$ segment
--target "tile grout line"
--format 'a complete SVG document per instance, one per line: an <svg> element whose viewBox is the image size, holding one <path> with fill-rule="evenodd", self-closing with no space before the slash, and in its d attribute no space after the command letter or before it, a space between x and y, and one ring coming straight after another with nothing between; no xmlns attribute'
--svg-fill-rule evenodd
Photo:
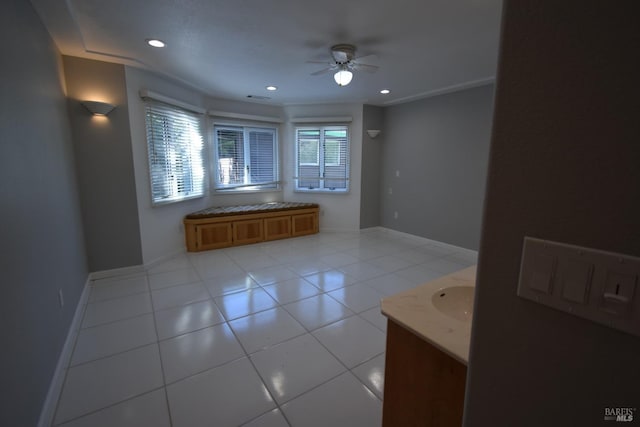
<svg viewBox="0 0 640 427"><path fill-rule="evenodd" d="M156 339L155 343L157 348L160 365L161 370L162 380L164 394L168 418L170 427L173 426L173 420L171 412L171 408L169 400L167 387L166 376L164 367L164 363L160 346L160 342L156 319L155 310L152 313L152 318ZM151 288L148 273L145 277L149 291L152 307L152 311L154 307L150 289Z"/></svg>

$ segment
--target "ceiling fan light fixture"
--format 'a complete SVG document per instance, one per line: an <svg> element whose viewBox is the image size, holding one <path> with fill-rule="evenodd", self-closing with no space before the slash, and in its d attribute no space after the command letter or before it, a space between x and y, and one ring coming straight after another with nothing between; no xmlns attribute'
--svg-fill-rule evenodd
<svg viewBox="0 0 640 427"><path fill-rule="evenodd" d="M389 94L390 92L390 90L388 89L384 89L380 90L380 93L383 94Z"/></svg>
<svg viewBox="0 0 640 427"><path fill-rule="evenodd" d="M342 69L335 73L334 78L334 79L339 86L344 86L348 85L351 81L354 74L350 71L345 69Z"/></svg>

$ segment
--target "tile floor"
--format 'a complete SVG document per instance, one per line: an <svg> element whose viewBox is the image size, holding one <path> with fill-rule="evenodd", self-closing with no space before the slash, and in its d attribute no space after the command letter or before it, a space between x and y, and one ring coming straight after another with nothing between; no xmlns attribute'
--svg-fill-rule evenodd
<svg viewBox="0 0 640 427"><path fill-rule="evenodd" d="M386 319L380 314L379 299L476 263L474 254L381 229L350 233L322 233L311 236L193 254L185 254L149 268L147 272L93 281L54 420L54 426L133 426L140 427L255 426L352 427L381 425Z"/></svg>

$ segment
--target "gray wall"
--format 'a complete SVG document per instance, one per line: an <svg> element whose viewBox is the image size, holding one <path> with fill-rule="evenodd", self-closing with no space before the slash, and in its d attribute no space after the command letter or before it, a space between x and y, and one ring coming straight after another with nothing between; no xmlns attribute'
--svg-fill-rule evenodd
<svg viewBox="0 0 640 427"><path fill-rule="evenodd" d="M0 84L0 141L2 152L0 159L0 221L0 270L2 274L2 297L0 301L1 335L0 426L31 426L36 424L61 350L87 275L80 210L76 185L72 145L62 81L60 57L48 34L28 1L20 0L5 0L0 15L0 54L2 61ZM58 302L58 289L64 292L65 304L61 309Z"/></svg>
<svg viewBox="0 0 640 427"><path fill-rule="evenodd" d="M134 173L124 65L65 56L63 60L67 89L69 113L73 134L74 149L85 232L85 237L90 271L99 271L142 264L142 255ZM107 102L117 107L106 117L93 117L79 102L83 100Z"/></svg>
<svg viewBox="0 0 640 427"><path fill-rule="evenodd" d="M476 88L385 108L381 208L381 222L384 227L471 249L478 249L487 164L493 104L493 85ZM398 219L394 219L394 212L398 212Z"/></svg>
<svg viewBox="0 0 640 427"><path fill-rule="evenodd" d="M384 108L370 105L363 105L362 156L361 185L360 218L360 228L367 228L381 225L380 218L380 189L382 173L382 149L385 136L384 130L374 140L366 133L367 129L375 129L382 130L384 126Z"/></svg>
<svg viewBox="0 0 640 427"><path fill-rule="evenodd" d="M497 85L495 117L478 274L476 304L469 370L465 419L465 426L509 425L528 426L587 426L610 425L603 421L605 407L640 407L640 338L518 298L516 294L523 236L530 236L640 256L640 89L637 82L640 4L636 1L597 2L569 1L505 1L504 17Z"/></svg>

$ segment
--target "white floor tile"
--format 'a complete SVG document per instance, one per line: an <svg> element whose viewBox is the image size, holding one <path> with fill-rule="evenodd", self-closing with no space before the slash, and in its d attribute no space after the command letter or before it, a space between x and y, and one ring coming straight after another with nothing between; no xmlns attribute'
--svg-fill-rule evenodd
<svg viewBox="0 0 640 427"><path fill-rule="evenodd" d="M380 426L384 375L384 354L387 320L380 312L380 300L477 262L475 253L377 229L344 233L321 233L309 236L205 252L181 254L139 272L96 280L91 285L89 299L55 417L56 425L80 426L247 426L251 427Z"/></svg>
<svg viewBox="0 0 640 427"><path fill-rule="evenodd" d="M216 297L215 301L227 320L231 320L275 307L278 303L261 288L253 288L242 292Z"/></svg>
<svg viewBox="0 0 640 427"><path fill-rule="evenodd" d="M258 287L258 284L245 272L241 271L236 273L226 274L205 280L204 284L212 297L215 297L223 295L247 290L249 289Z"/></svg>
<svg viewBox="0 0 640 427"><path fill-rule="evenodd" d="M330 270L332 267L324 263L316 257L310 257L306 256L303 258L297 259L293 261L286 262L287 268L302 276L313 274L323 271Z"/></svg>
<svg viewBox="0 0 640 427"><path fill-rule="evenodd" d="M67 374L55 419L55 423L60 423L106 407L163 386L163 382L158 347L155 343L154 344L70 368Z"/></svg>
<svg viewBox="0 0 640 427"><path fill-rule="evenodd" d="M237 275L246 273L244 269L243 269L232 260L229 257L228 261L216 263L217 264L211 264L201 267L195 269L203 280L215 278L222 276Z"/></svg>
<svg viewBox="0 0 640 427"><path fill-rule="evenodd" d="M335 299L355 312L358 313L374 307L379 307L381 300L385 295L375 289L361 283L352 285L329 292L328 295Z"/></svg>
<svg viewBox="0 0 640 427"><path fill-rule="evenodd" d="M368 261L372 263L381 268L387 272L392 272L409 267L413 265L413 263L391 255L387 255L381 257L375 258Z"/></svg>
<svg viewBox="0 0 640 427"><path fill-rule="evenodd" d="M381 248L377 246L362 246L355 248L344 251L345 254L353 256L361 260L368 260L382 256L388 254L390 250Z"/></svg>
<svg viewBox="0 0 640 427"><path fill-rule="evenodd" d="M274 409L250 422L241 426L244 427L289 427L288 423L282 414L279 409Z"/></svg>
<svg viewBox="0 0 640 427"><path fill-rule="evenodd" d="M75 365L118 353L138 347L156 342L157 338L152 314L145 314L145 315L100 325L94 327L81 329L79 333L71 361L71 366Z"/></svg>
<svg viewBox="0 0 640 427"><path fill-rule="evenodd" d="M352 369L352 371L379 399L383 400L384 388L385 358L385 354L382 354Z"/></svg>
<svg viewBox="0 0 640 427"><path fill-rule="evenodd" d="M457 251L451 254L444 257L446 259L468 266L474 265L478 263L478 253L474 251L469 250L467 251Z"/></svg>
<svg viewBox="0 0 640 427"><path fill-rule="evenodd" d="M327 292L347 286L356 283L356 280L343 272L338 270L329 270L322 272L305 276L304 277L305 279L325 292Z"/></svg>
<svg viewBox="0 0 640 427"><path fill-rule="evenodd" d="M309 331L310 331L339 320L354 314L351 310L325 294L312 297L282 306Z"/></svg>
<svg viewBox="0 0 640 427"><path fill-rule="evenodd" d="M160 262L155 263L148 268L147 269L148 274L162 273L177 270L183 270L192 267L186 255L182 254Z"/></svg>
<svg viewBox="0 0 640 427"><path fill-rule="evenodd" d="M198 427L202 426L231 427L240 425L255 418L259 415L275 408L275 404L271 398L266 388L248 360L245 358L185 379L167 387L168 400L174 427Z"/></svg>
<svg viewBox="0 0 640 427"><path fill-rule="evenodd" d="M419 277L421 282L417 283L417 279L413 281L399 275L398 272L392 273L382 276L377 277L361 282L363 284L378 291L386 296L390 296L414 288L420 284L425 283L421 281L425 278L425 273L421 270ZM434 273L428 273L433 275Z"/></svg>
<svg viewBox="0 0 640 427"><path fill-rule="evenodd" d="M428 264L420 264L422 265L417 265L404 269L392 273L403 278L409 281L415 287L438 278L442 276L443 274L432 269L428 267Z"/></svg>
<svg viewBox="0 0 640 427"><path fill-rule="evenodd" d="M199 276L194 269L190 268L186 269L176 270L154 274L149 274L148 278L151 290L161 289L173 286L187 284L201 281Z"/></svg>
<svg viewBox="0 0 640 427"><path fill-rule="evenodd" d="M202 283L192 283L152 291L152 298L154 310L161 310L174 307L190 304L195 302L202 301L209 299L210 295Z"/></svg>
<svg viewBox="0 0 640 427"><path fill-rule="evenodd" d="M416 250L415 248L401 251L393 254L393 256L406 261L413 264L419 264L427 262L442 256L442 254L430 253L426 253L422 251Z"/></svg>
<svg viewBox="0 0 640 427"><path fill-rule="evenodd" d="M120 280L112 280L107 283L101 284L95 284L91 286L91 290L88 302L96 302L135 294L148 292L147 277L146 279L146 275L126 278Z"/></svg>
<svg viewBox="0 0 640 427"><path fill-rule="evenodd" d="M293 427L365 427L380 426L382 422L382 402L372 393L349 372L348 372L281 406L282 410Z"/></svg>
<svg viewBox="0 0 640 427"><path fill-rule="evenodd" d="M431 270L441 273L445 274L449 274L464 268L468 266L465 262L457 262L451 259L445 258L440 258L435 260L427 262L423 265Z"/></svg>
<svg viewBox="0 0 640 427"><path fill-rule="evenodd" d="M162 358L166 383L171 383L186 377L206 370L244 356L244 352L229 327L225 324L220 324L160 342L160 351Z"/></svg>
<svg viewBox="0 0 640 427"><path fill-rule="evenodd" d="M380 307L376 307L365 311L358 315L385 333L387 330L387 317L381 313Z"/></svg>
<svg viewBox="0 0 640 427"><path fill-rule="evenodd" d="M291 338L304 334L306 331L287 311L280 307L279 307L243 317L229 322L229 324L246 351L246 352L251 353L267 348Z"/></svg>
<svg viewBox="0 0 640 427"><path fill-rule="evenodd" d="M236 271L240 269L235 262L227 255L221 251L210 251L190 255L190 260L196 270L202 279L218 276L222 274L229 273L231 269Z"/></svg>
<svg viewBox="0 0 640 427"><path fill-rule="evenodd" d="M352 368L372 358L385 351L385 345L386 335L374 326L357 316L353 316L331 324L322 328L318 329L312 333L325 347L349 368Z"/></svg>
<svg viewBox="0 0 640 427"><path fill-rule="evenodd" d="M285 402L336 376L345 370L344 366L309 334L306 334L252 355L251 356L252 361L274 397L280 403Z"/></svg>
<svg viewBox="0 0 640 427"><path fill-rule="evenodd" d="M154 312L159 340L162 340L224 322L224 318L212 299L195 303Z"/></svg>
<svg viewBox="0 0 640 427"><path fill-rule="evenodd" d="M320 293L319 289L302 278L298 277L266 286L262 288L269 293L280 304L285 304L296 301L316 295Z"/></svg>
<svg viewBox="0 0 640 427"><path fill-rule="evenodd" d="M370 262L362 261L357 263L348 265L343 267L340 267L339 270L348 275L354 278L358 281L360 281L368 279L388 273L385 270L377 266Z"/></svg>
<svg viewBox="0 0 640 427"><path fill-rule="evenodd" d="M171 425L168 412L165 392L164 388L139 396L67 423L63 424L59 427L169 427Z"/></svg>
<svg viewBox="0 0 640 427"><path fill-rule="evenodd" d="M249 274L259 285L263 286L287 280L296 277L296 274L292 271L282 266L273 266L250 271L249 270Z"/></svg>
<svg viewBox="0 0 640 427"><path fill-rule="evenodd" d="M337 268L362 261L355 256L348 254L344 252L337 252L339 253L334 253L321 257L321 261L326 264L333 268Z"/></svg>
<svg viewBox="0 0 640 427"><path fill-rule="evenodd" d="M242 268L247 271L250 271L273 266L280 264L280 262L274 258L268 255L264 254L259 254L257 255L248 255L232 256L235 262Z"/></svg>
<svg viewBox="0 0 640 427"><path fill-rule="evenodd" d="M152 312L151 298L148 292L140 294L137 294L119 298L87 304L84 318L82 323L82 327L89 327L137 316Z"/></svg>

